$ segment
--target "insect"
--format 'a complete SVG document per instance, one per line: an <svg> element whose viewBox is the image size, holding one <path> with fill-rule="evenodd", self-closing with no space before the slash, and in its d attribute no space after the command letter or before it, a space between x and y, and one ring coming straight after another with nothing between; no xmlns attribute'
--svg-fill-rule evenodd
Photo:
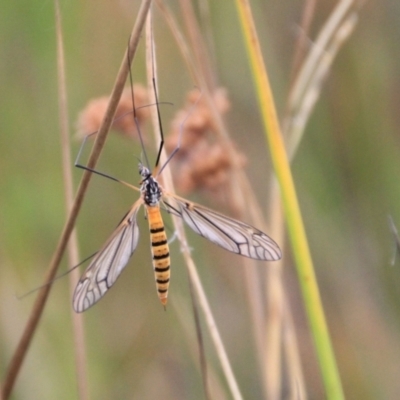
<svg viewBox="0 0 400 400"><path fill-rule="evenodd" d="M167 301L170 278L170 260L169 249L160 207L161 203L166 211L181 217L184 221L193 231L227 250L253 259L265 261L273 261L281 259L281 252L278 246L271 238L261 231L249 225L226 216L165 191L157 181L157 177L179 149L179 144L169 157L163 166L159 169L159 161L164 141L162 129L160 129L161 135L161 142L157 157L155 168L158 172L153 175L148 167L139 162L139 173L141 177L140 189L119 180L111 178L139 191L141 196L133 205L104 245L96 254L77 284L73 297L73 307L76 312L83 312L100 300L114 284L137 247L139 239L139 231L137 219L139 209L143 205L146 212L150 230L152 258L158 296L161 302L165 306ZM158 102L156 87L153 78L153 85L157 108ZM77 163L74 165L86 169L90 169ZM94 170L90 170L100 175L109 176ZM161 122L158 109L159 124L161 128ZM146 161L148 166L146 153L144 152Z"/></svg>
<svg viewBox="0 0 400 400"><path fill-rule="evenodd" d="M167 209L181 217L191 229L212 242L234 253L258 260L271 261L280 260L281 252L278 246L269 236L252 226L225 216L219 213L164 191L147 167L140 164L139 171L142 178L140 190L141 196L133 205L106 243L96 255L81 278L76 287L73 299L73 305L76 312L83 312L103 297L115 282L137 247L139 236L139 231L137 223L137 214L141 206L144 205L149 223L154 270L158 295L162 304L166 306L170 276L170 263L169 248L160 209L160 202L164 199L170 199L175 203L176 207L167 202L163 201Z"/></svg>

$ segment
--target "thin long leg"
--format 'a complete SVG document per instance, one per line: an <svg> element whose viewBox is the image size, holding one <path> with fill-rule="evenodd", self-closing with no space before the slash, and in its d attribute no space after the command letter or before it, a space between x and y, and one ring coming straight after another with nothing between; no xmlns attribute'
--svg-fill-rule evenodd
<svg viewBox="0 0 400 400"><path fill-rule="evenodd" d="M77 268L96 255L99 252L96 252L91 255L87 257L83 260L66 271L57 276L50 281L27 292L22 295L16 297L19 301L20 300L43 288L44 287L51 285L56 281L62 278L68 274L72 271Z"/></svg>
<svg viewBox="0 0 400 400"><path fill-rule="evenodd" d="M157 114L161 139L161 140L156 160L155 168L157 168L159 164L160 159L162 150L164 146L164 136L161 118L159 107L157 91L156 86L155 79L153 76L153 85L156 103L157 110Z"/></svg>
<svg viewBox="0 0 400 400"><path fill-rule="evenodd" d="M159 165L160 160L162 151L164 146L164 135L161 116L159 106L159 102L156 82L155 75L155 61L154 42L152 39L151 43L152 63L152 81L156 107L157 107L157 115L161 140L157 155L155 166L155 171ZM178 139L178 143L176 147L168 157L166 161L156 173L156 177L158 177L166 166L174 156L179 150L181 146L181 142L183 134L183 128L184 124L191 113L194 107L197 106L201 96L201 93L198 98L189 111L188 114L182 122ZM152 33L152 26L151 31Z"/></svg>
<svg viewBox="0 0 400 400"><path fill-rule="evenodd" d="M163 199L161 201L161 209L169 214L171 214L178 217L182 217L181 213L174 207Z"/></svg>
<svg viewBox="0 0 400 400"><path fill-rule="evenodd" d="M81 146L74 164L75 166L76 167L81 169L86 170L114 181L122 184L128 187L137 191L140 191L140 189L130 184L129 183L116 178L110 175L96 170L88 167L79 163L79 161L82 152L87 140L92 134L85 136Z"/></svg>
<svg viewBox="0 0 400 400"><path fill-rule="evenodd" d="M131 61L129 52L128 50L127 57L128 67L129 71L129 75L131 91L131 95L133 111L133 116L136 128L138 132L138 135L140 140L142 151L144 155L146 166L146 167L150 169L149 161L146 153L143 139L139 124L137 117L135 103L134 99L133 84L133 79L131 69Z"/></svg>
<svg viewBox="0 0 400 400"><path fill-rule="evenodd" d="M182 122L180 127L180 131L179 133L177 146L175 148L168 157L164 164L163 165L160 169L157 174L157 176L160 175L163 170L170 161L179 150L181 146L181 142L183 134L183 131L184 125L186 121L191 114L193 110L197 105L201 97L201 93L196 101L191 107L188 113Z"/></svg>

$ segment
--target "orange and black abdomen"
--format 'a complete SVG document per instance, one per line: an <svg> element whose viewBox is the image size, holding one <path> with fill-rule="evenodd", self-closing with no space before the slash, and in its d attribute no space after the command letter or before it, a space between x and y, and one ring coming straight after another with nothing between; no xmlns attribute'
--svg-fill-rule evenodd
<svg viewBox="0 0 400 400"><path fill-rule="evenodd" d="M151 246L156 283L158 295L162 304L166 306L167 300L169 283L170 279L170 262L169 249L163 221L161 215L159 205L155 206L146 206L147 215L149 223L151 242Z"/></svg>

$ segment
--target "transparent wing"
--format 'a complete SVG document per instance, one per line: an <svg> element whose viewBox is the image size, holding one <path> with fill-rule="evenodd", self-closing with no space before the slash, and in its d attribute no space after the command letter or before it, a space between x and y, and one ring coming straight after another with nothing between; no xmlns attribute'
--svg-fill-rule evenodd
<svg viewBox="0 0 400 400"><path fill-rule="evenodd" d="M219 213L196 204L182 199L172 195L168 195L177 203L178 209L166 203L166 206L168 210L178 215L198 234L231 252L258 260L275 261L281 259L281 251L279 247L269 236L257 229L247 224L225 216Z"/></svg>
<svg viewBox="0 0 400 400"><path fill-rule="evenodd" d="M139 199L133 206L121 222L103 247L95 256L76 286L73 298L73 307L76 312L83 312L94 304L104 296L108 290L115 282L120 274L127 264L131 256L137 247L139 236L139 231L136 220L137 213L144 200Z"/></svg>

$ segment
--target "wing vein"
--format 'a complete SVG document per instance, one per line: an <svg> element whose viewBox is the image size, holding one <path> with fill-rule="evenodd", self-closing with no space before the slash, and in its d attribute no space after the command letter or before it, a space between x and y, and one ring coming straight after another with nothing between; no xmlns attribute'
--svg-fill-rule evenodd
<svg viewBox="0 0 400 400"><path fill-rule="evenodd" d="M127 264L131 256L137 247L139 236L139 231L136 220L138 210L144 201L140 198L134 204L102 248L96 255L88 267L76 286L73 298L73 306L76 312L83 312L94 304L107 293L108 289L113 285Z"/></svg>
<svg viewBox="0 0 400 400"><path fill-rule="evenodd" d="M178 209L165 202L167 209L173 210L177 214L185 221L190 228L200 235L231 252L258 260L273 261L281 258L281 252L277 244L271 238L261 231L252 226L225 216L215 211L206 208L194 203L189 202L171 194L165 194L177 203Z"/></svg>

